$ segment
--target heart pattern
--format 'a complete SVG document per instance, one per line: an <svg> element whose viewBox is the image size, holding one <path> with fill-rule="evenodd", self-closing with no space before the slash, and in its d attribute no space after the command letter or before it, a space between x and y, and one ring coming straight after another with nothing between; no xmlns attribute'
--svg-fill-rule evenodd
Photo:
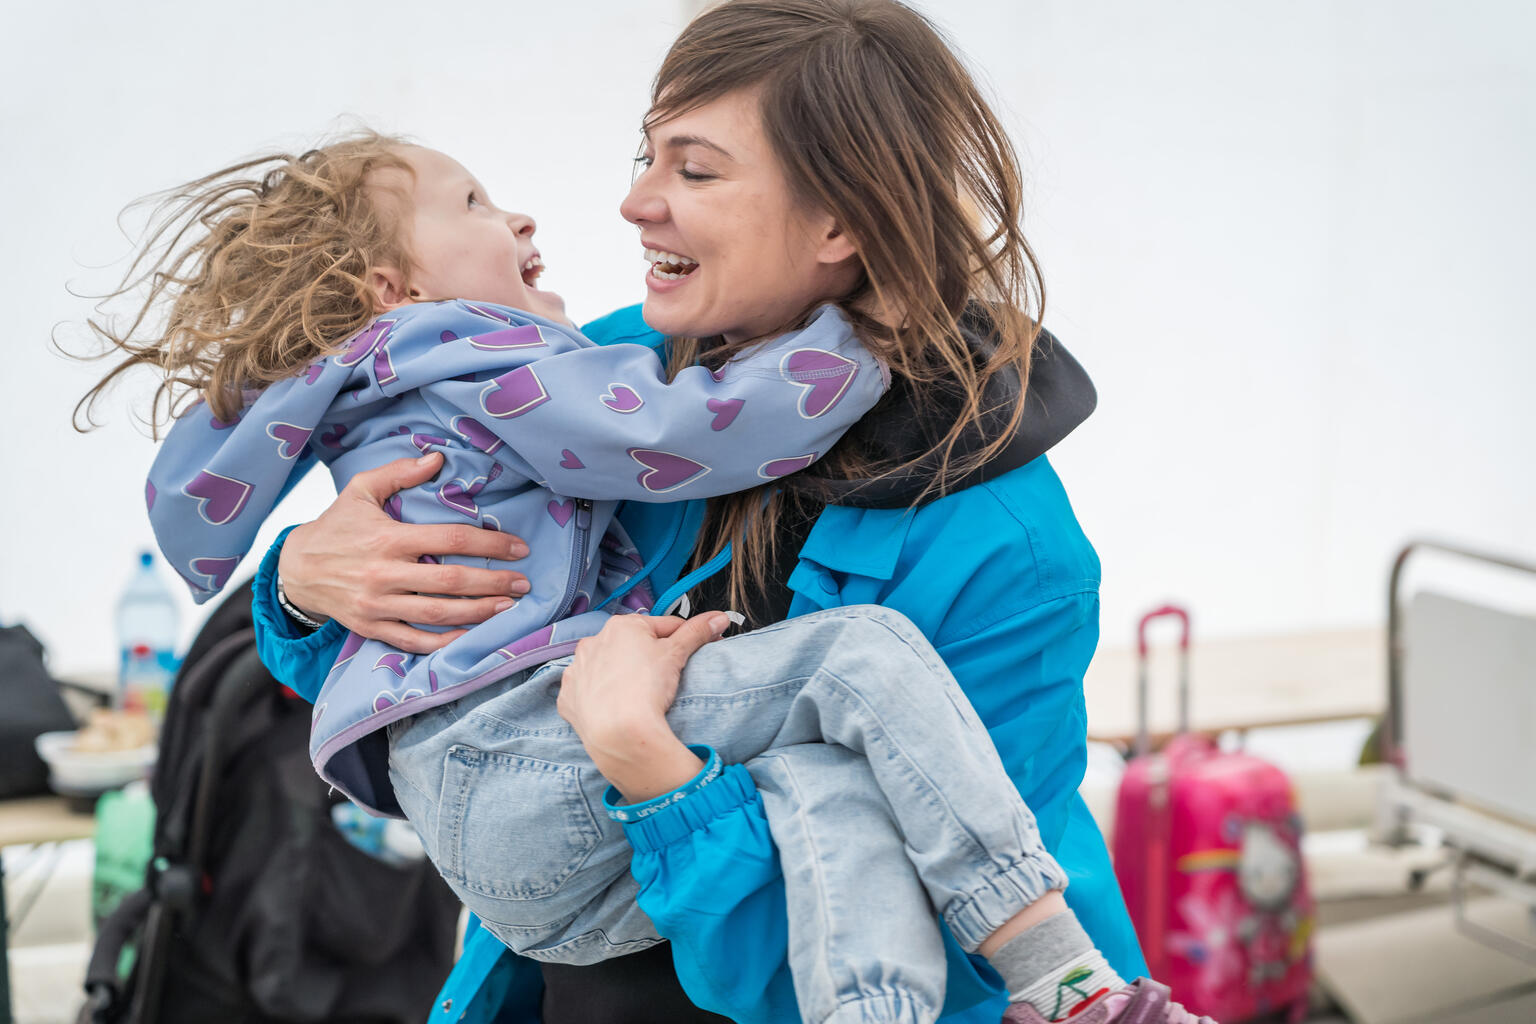
<svg viewBox="0 0 1536 1024"><path fill-rule="evenodd" d="M787 381L806 389L800 400L799 409L801 417L808 419L817 418L836 406L845 394L858 373L858 363L839 355L821 349L799 349L786 355L781 363L781 373Z"/></svg>
<svg viewBox="0 0 1536 1024"><path fill-rule="evenodd" d="M580 470L586 468L582 460L578 457L569 449L562 449L562 458L559 464L560 467L571 470Z"/></svg>
<svg viewBox="0 0 1536 1024"><path fill-rule="evenodd" d="M706 404L709 411L716 414L710 426L712 431L722 431L729 427L740 412L745 403L743 399L709 399Z"/></svg>
<svg viewBox="0 0 1536 1024"><path fill-rule="evenodd" d="M381 668L387 669L403 679L406 674L405 664L407 656L399 652L390 652L379 657L374 666L375 671Z"/></svg>
<svg viewBox="0 0 1536 1024"><path fill-rule="evenodd" d="M282 459L291 460L301 454L312 432L300 426L283 422L274 422L269 424L266 431L268 436L279 442L278 453Z"/></svg>
<svg viewBox="0 0 1536 1024"><path fill-rule="evenodd" d="M803 469L812 464L818 456L814 453L805 455L769 461L759 467L758 475L766 479L772 479L788 475Z"/></svg>
<svg viewBox="0 0 1536 1024"><path fill-rule="evenodd" d="M477 520L479 516L478 504L466 493L466 487L461 480L455 479L440 486L436 493L436 498L441 505L469 519Z"/></svg>
<svg viewBox="0 0 1536 1024"><path fill-rule="evenodd" d="M487 427L471 417L462 415L453 418L450 423L452 429L476 448L487 454L492 454L504 447L504 442Z"/></svg>
<svg viewBox="0 0 1536 1024"><path fill-rule="evenodd" d="M609 385L607 392L603 395L601 400L606 407L615 412L623 414L628 414L636 412L644 405L644 401L634 389L624 384L614 383Z"/></svg>
<svg viewBox="0 0 1536 1024"><path fill-rule="evenodd" d="M437 499L443 506L472 520L479 520L480 514L478 506L474 500L490 482L495 480L503 470L500 464L494 464L486 477L478 477L467 483L463 479L456 478L445 483L438 488Z"/></svg>
<svg viewBox="0 0 1536 1024"><path fill-rule="evenodd" d="M644 469L636 478L641 486L653 493L667 493L701 477L710 472L710 467L691 459L672 453L649 449L632 448L626 453Z"/></svg>
<svg viewBox="0 0 1536 1024"><path fill-rule="evenodd" d="M460 301L459 305L467 311L490 319L509 324L513 322L509 315L493 308L480 304Z"/></svg>
<svg viewBox="0 0 1536 1024"><path fill-rule="evenodd" d="M320 443L325 447L339 450L341 441L349 429L344 425L338 424L321 434Z"/></svg>
<svg viewBox="0 0 1536 1024"><path fill-rule="evenodd" d="M146 479L145 492L145 497L147 509L152 512L154 507L156 496L157 498L157 490L154 484L150 481Z"/></svg>
<svg viewBox="0 0 1536 1024"><path fill-rule="evenodd" d="M239 557L203 557L192 559L189 563L189 569L195 574L208 580L208 588L216 592L223 589L239 562Z"/></svg>
<svg viewBox="0 0 1536 1024"><path fill-rule="evenodd" d="M511 418L520 416L549 401L550 396L530 365L524 365L493 379L481 393L480 400L482 409L493 418Z"/></svg>
<svg viewBox="0 0 1536 1024"><path fill-rule="evenodd" d="M358 653L366 640L360 635L354 632L348 632L343 644L333 665L333 669L347 662Z"/></svg>
<svg viewBox="0 0 1536 1024"><path fill-rule="evenodd" d="M497 653L509 660L513 660L519 656L549 645L553 642L554 628L553 624L519 639L506 647L498 648Z"/></svg>
<svg viewBox="0 0 1536 1024"><path fill-rule="evenodd" d="M375 696L372 707L375 712L383 712L395 706L423 696L423 692L416 688L410 688L397 695L387 690L382 690Z"/></svg>
<svg viewBox="0 0 1536 1024"><path fill-rule="evenodd" d="M253 489L252 484L203 469L183 489L183 493L190 497L199 499L198 511L200 516L211 525L224 525L234 520L246 506Z"/></svg>
<svg viewBox="0 0 1536 1024"><path fill-rule="evenodd" d="M470 337L469 342L474 348L490 351L503 351L549 347L539 328L532 324L508 328Z"/></svg>
<svg viewBox="0 0 1536 1024"><path fill-rule="evenodd" d="M574 513L575 506L572 498L562 500L551 500L547 505L547 510L551 518L562 528L566 526Z"/></svg>
<svg viewBox="0 0 1536 1024"><path fill-rule="evenodd" d="M403 500L401 494L397 493L386 500L382 506L385 513L392 519L398 522L403 521Z"/></svg>
<svg viewBox="0 0 1536 1024"><path fill-rule="evenodd" d="M375 381L381 387L399 380L388 351L388 345L395 323L393 319L378 319L353 339L342 353L334 357L334 361L345 367L356 366L369 356L373 356L373 366Z"/></svg>
<svg viewBox="0 0 1536 1024"><path fill-rule="evenodd" d="M429 453L432 446L446 447L448 443L446 439L434 435L422 433L412 433L411 438L412 444L425 455Z"/></svg>
<svg viewBox="0 0 1536 1024"><path fill-rule="evenodd" d="M325 363L322 361L309 365L304 372L304 380L307 385L313 385L320 377L324 370Z"/></svg>

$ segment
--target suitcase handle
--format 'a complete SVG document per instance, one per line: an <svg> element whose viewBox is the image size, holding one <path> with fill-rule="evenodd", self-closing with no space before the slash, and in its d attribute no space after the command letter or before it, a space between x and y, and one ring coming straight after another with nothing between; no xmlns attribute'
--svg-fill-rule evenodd
<svg viewBox="0 0 1536 1024"><path fill-rule="evenodd" d="M1403 659L1402 623L1404 603L1403 582L1406 567L1412 555L1423 550L1436 551L1487 565L1502 567L1524 573L1536 574L1536 563L1527 562L1508 556L1435 540L1419 539L1407 543L1395 557L1389 576L1387 602L1387 707L1382 721L1381 760L1402 769L1405 762L1401 742L1403 731L1402 685Z"/></svg>
<svg viewBox="0 0 1536 1024"><path fill-rule="evenodd" d="M1142 756L1150 752L1150 738L1148 724L1148 705L1149 701L1148 628L1153 621L1163 618L1177 618L1181 625L1180 641L1179 732L1187 732L1189 727L1189 670L1190 616L1187 610L1180 606L1168 604L1147 613L1140 619L1137 629L1139 721L1135 750L1136 756Z"/></svg>

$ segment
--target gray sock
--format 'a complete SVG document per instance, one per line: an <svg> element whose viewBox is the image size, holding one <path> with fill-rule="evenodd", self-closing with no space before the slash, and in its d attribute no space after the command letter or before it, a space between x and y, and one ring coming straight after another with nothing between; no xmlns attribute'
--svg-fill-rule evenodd
<svg viewBox="0 0 1536 1024"><path fill-rule="evenodd" d="M1081 954L1094 949L1094 944L1072 911L1068 909L1045 920L1016 936L994 953L989 962L1002 977L1010 992L1019 992L1044 975Z"/></svg>
<svg viewBox="0 0 1536 1024"><path fill-rule="evenodd" d="M1068 909L1043 921L1010 940L988 960L1002 977L1013 1001L1030 1003L1049 1020L1060 1019L1077 1005L1124 984L1109 967L1072 911Z"/></svg>

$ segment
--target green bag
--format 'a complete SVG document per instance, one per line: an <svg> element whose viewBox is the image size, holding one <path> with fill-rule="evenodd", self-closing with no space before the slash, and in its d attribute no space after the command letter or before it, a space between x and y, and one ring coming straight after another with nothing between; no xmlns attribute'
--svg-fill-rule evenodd
<svg viewBox="0 0 1536 1024"><path fill-rule="evenodd" d="M115 909L125 896L144 887L147 865L152 855L156 810L147 785L136 783L124 789L107 792L101 796L96 807L95 856L92 896L92 920L97 926Z"/></svg>

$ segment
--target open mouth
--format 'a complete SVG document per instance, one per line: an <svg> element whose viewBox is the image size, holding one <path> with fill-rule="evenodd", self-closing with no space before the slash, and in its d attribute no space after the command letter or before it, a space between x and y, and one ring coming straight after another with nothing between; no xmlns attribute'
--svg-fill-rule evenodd
<svg viewBox="0 0 1536 1024"><path fill-rule="evenodd" d="M541 256L536 253L527 260L520 269L520 274L525 286L535 287L535 283L543 272L545 266Z"/></svg>
<svg viewBox="0 0 1536 1024"><path fill-rule="evenodd" d="M644 257L651 265L651 274L659 279L668 280L682 279L697 270L698 262L692 258L675 253L647 248L644 252Z"/></svg>

